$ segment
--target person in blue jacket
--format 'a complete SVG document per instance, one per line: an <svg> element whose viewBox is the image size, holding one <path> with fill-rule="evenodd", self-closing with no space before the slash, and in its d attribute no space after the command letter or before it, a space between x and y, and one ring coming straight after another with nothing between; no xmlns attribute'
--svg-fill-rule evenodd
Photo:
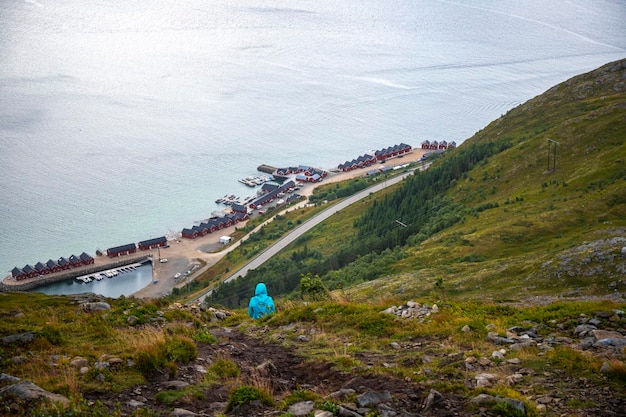
<svg viewBox="0 0 626 417"><path fill-rule="evenodd" d="M267 294L267 289L265 283L258 283L255 290L255 296L250 299L248 311L250 317L254 319L260 318L268 314L276 312L274 304L273 298Z"/></svg>

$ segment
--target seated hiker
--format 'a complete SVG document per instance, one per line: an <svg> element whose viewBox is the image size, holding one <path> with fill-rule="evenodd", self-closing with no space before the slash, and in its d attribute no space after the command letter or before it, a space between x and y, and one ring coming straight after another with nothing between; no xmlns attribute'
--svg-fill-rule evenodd
<svg viewBox="0 0 626 417"><path fill-rule="evenodd" d="M258 283L255 290L255 296L250 299L248 312L251 318L255 319L260 318L268 314L276 312L274 304L272 297L267 294L267 289L265 283Z"/></svg>

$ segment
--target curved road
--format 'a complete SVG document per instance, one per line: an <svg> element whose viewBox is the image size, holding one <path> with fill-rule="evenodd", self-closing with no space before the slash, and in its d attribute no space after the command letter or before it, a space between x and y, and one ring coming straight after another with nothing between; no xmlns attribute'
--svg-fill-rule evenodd
<svg viewBox="0 0 626 417"><path fill-rule="evenodd" d="M418 168L421 170L425 169L431 164L425 164L411 169L407 172L392 178L384 180L377 184L367 188L333 205L312 217L290 232L265 250L240 269L236 271L222 282L228 282L246 275L249 270L256 269L271 258L308 231L341 210L373 193L377 192L389 186L394 185L413 173ZM212 290L210 290L198 297L196 301L203 302L205 297L211 294Z"/></svg>

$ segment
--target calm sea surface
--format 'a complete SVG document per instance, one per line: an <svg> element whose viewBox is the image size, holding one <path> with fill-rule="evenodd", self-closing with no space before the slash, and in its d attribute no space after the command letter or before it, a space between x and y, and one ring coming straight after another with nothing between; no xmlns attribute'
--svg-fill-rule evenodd
<svg viewBox="0 0 626 417"><path fill-rule="evenodd" d="M17 0L0 2L0 276L14 267L107 248L176 232L203 219L219 207L213 201L226 194L249 195L255 192L236 180L257 173L256 167L263 163L279 166L306 164L328 169L371 150L404 142L417 147L424 139L462 142L502 114L564 80L626 56L626 3L620 0L509 1L323 0L182 0L92 0Z"/></svg>
<svg viewBox="0 0 626 417"><path fill-rule="evenodd" d="M149 263L136 268L133 271L122 273L111 278L105 278L101 280L93 280L92 282L86 283L76 280L69 280L51 284L38 288L35 291L47 294L75 294L89 292L100 294L106 297L116 298L122 295L128 296L138 291L148 285L152 284L152 267Z"/></svg>

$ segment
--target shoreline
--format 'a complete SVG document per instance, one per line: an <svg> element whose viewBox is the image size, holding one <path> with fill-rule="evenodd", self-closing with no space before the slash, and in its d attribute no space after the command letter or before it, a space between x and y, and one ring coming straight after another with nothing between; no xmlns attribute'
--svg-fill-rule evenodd
<svg viewBox="0 0 626 417"><path fill-rule="evenodd" d="M224 245L219 242L220 237L235 232L236 228L243 226L247 222L242 222L215 233L193 239L185 239L180 237L168 241L169 248L159 248L161 258L168 258L166 263L154 262L158 258L157 249L146 250L139 256L116 258L109 258L105 255L94 258L95 264L78 268L70 273L78 276L102 271L134 262L138 259L152 258L152 282L142 289L130 295L137 298L146 299L160 298L169 294L174 287L179 287L189 282L193 281L194 277L208 269L232 250L238 247L239 241ZM401 158L396 157L388 159L385 163L377 163L368 167L360 168L345 172L339 172L329 171L328 176L320 183L302 183L299 194L308 198L285 209L292 210L303 206L308 203L308 199L316 187L326 184L343 181L364 176L370 171L380 166L393 167L419 161L423 156L431 151L418 148L413 148L411 152L404 154ZM29 291L48 284L75 278L66 272L16 281L9 277L4 278L0 283L0 292L21 291ZM180 280L174 277L180 272ZM271 221L272 215L266 220ZM206 264L201 267L201 261Z"/></svg>

